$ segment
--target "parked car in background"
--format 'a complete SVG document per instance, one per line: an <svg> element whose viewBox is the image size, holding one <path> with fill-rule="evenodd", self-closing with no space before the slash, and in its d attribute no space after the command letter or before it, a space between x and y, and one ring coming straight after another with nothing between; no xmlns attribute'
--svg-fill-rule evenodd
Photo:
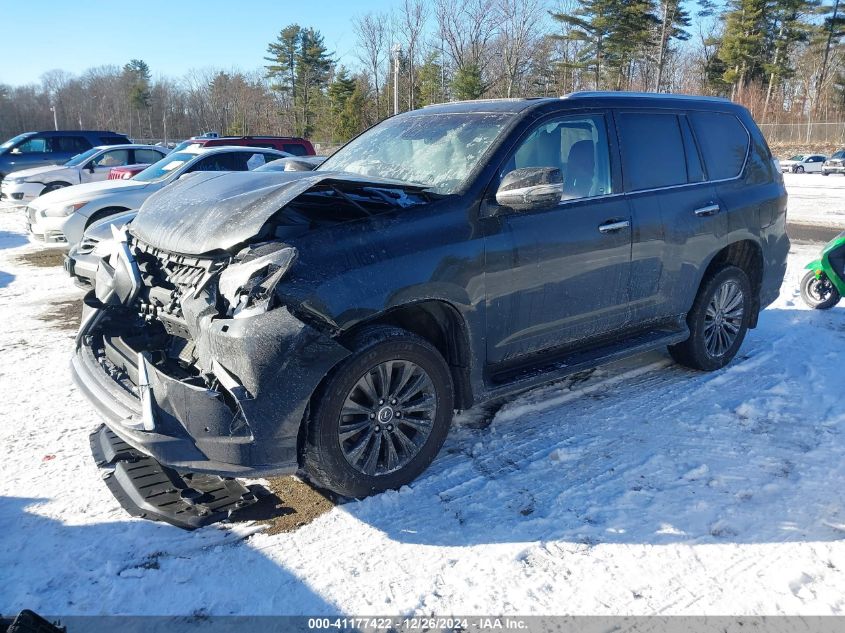
<svg viewBox="0 0 845 633"><path fill-rule="evenodd" d="M826 160L826 156L819 154L799 154L785 160L780 161L781 170L785 173L789 172L794 173L817 173L822 171L822 166Z"/></svg>
<svg viewBox="0 0 845 633"><path fill-rule="evenodd" d="M785 229L787 194L765 139L746 108L722 99L617 93L578 93L559 99L519 99L441 104L390 117L353 140L311 172L200 174L173 184L148 198L99 273L94 293L87 296L73 366L76 381L116 437L173 469L241 477L304 471L316 485L356 498L409 483L429 465L444 442L455 410L509 396L621 357L667 346L675 361L698 370L717 370L732 361L763 308L778 298L790 245ZM117 481L127 497L156 503L142 492L143 479Z"/></svg>
<svg viewBox="0 0 845 633"><path fill-rule="evenodd" d="M246 171L254 169L270 161L290 155L278 151L259 148L225 147L196 147L172 152L140 173L130 180L109 180L81 185L52 192L38 197L26 208L28 229L33 240L47 244L68 248L80 241L84 231L91 223L104 217L140 207L148 196L188 173L203 171Z"/></svg>
<svg viewBox="0 0 845 633"><path fill-rule="evenodd" d="M284 158L269 162L259 168L255 171L312 171L325 161L327 157L321 156L296 156L294 157Z"/></svg>
<svg viewBox="0 0 845 633"><path fill-rule="evenodd" d="M156 162L167 154L167 150L155 146L130 144L125 145L99 146L77 155L62 165L36 167L15 172L5 177L0 184L0 199L15 205L24 206L40 195L68 186L105 180L113 167L141 162L149 164Z"/></svg>
<svg viewBox="0 0 845 633"><path fill-rule="evenodd" d="M133 210L104 218L94 222L86 229L80 242L71 247L64 261L64 268L77 286L87 289L92 288L100 260L111 252L113 242L112 227L120 227L128 225L135 217L138 212Z"/></svg>
<svg viewBox="0 0 845 633"><path fill-rule="evenodd" d="M173 151L179 151L186 148L196 147L239 146L258 147L274 149L296 156L308 156L315 155L315 151L311 142L304 138L298 137L256 136L228 137L202 136L186 140L176 146Z"/></svg>
<svg viewBox="0 0 845 633"><path fill-rule="evenodd" d="M834 152L831 156L822 166L821 172L823 176L827 176L830 174L841 174L845 175L845 149Z"/></svg>
<svg viewBox="0 0 845 633"><path fill-rule="evenodd" d="M72 131L54 131L26 132L10 139L0 145L0 181L5 175L19 170L46 165L63 164L76 155L97 146L131 144L131 140L125 135L109 131L96 131L74 130Z"/></svg>
<svg viewBox="0 0 845 633"><path fill-rule="evenodd" d="M142 163L136 164L112 168L109 172L107 179L110 180L127 180L133 177L148 167L150 163Z"/></svg>

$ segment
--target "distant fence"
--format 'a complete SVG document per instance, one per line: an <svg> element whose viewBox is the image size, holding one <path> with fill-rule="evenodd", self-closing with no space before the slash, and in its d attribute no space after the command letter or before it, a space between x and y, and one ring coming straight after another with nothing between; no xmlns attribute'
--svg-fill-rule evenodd
<svg viewBox="0 0 845 633"><path fill-rule="evenodd" d="M845 146L845 122L835 123L820 123L774 124L761 124L760 127L770 145L788 145L815 144L837 146Z"/></svg>

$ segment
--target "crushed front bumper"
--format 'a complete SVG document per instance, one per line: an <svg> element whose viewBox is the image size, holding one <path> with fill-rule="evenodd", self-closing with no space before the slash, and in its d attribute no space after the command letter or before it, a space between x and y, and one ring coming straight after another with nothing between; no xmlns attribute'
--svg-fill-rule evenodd
<svg viewBox="0 0 845 633"><path fill-rule="evenodd" d="M218 391L167 375L146 358L143 350L133 348L131 339L109 335L108 317L80 338L80 344L71 364L76 384L99 411L109 428L126 443L178 471L210 473L232 477L293 473L298 469L298 435L308 402L322 379L349 351L328 336L299 321L283 307L246 319L213 319L196 343L198 352L214 359ZM82 327L88 322L92 308L86 306Z"/></svg>

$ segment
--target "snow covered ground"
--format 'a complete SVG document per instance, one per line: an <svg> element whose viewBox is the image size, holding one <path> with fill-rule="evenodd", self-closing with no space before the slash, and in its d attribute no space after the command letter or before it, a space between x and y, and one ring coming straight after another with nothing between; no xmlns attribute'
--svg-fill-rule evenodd
<svg viewBox="0 0 845 633"><path fill-rule="evenodd" d="M61 328L61 303L81 296L59 269L28 266L19 259L37 249L25 242L21 214L0 212L0 564L0 614L27 608L50 614L493 614L840 614L845 612L845 401L842 370L845 348L845 306L821 313L805 309L797 293L803 264L816 255L819 246L795 246L780 300L764 313L733 364L721 371L704 375L675 366L662 353L643 356L519 397L489 419L476 410L459 419L440 457L412 487L334 508L297 532L267 535L247 525L209 527L192 533L128 516L112 498L90 456L87 435L98 421L68 375L73 330Z"/></svg>
<svg viewBox="0 0 845 633"><path fill-rule="evenodd" d="M786 173L784 178L789 195L788 212L788 221L811 224L820 224L831 226L840 227L845 231L845 177L838 175L830 175L825 177L820 174L798 174Z"/></svg>

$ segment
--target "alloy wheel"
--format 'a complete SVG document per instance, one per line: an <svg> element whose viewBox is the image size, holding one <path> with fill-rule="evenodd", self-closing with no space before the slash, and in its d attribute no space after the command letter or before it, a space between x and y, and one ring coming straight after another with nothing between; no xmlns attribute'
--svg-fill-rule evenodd
<svg viewBox="0 0 845 633"><path fill-rule="evenodd" d="M343 454L349 464L359 472L369 476L385 475L402 469L419 453L431 434L437 411L437 401L434 384L426 371L413 362L402 360L389 360L371 368L357 381L345 399L340 415L338 437Z"/></svg>
<svg viewBox="0 0 845 633"><path fill-rule="evenodd" d="M744 294L739 284L735 281L728 279L716 290L707 307L704 319L704 336L707 353L712 357L717 358L723 356L731 349L741 330L744 313Z"/></svg>
<svg viewBox="0 0 845 633"><path fill-rule="evenodd" d="M830 298L834 291L834 287L828 278L816 278L807 285L807 292L810 296L812 298L819 303L826 301Z"/></svg>

